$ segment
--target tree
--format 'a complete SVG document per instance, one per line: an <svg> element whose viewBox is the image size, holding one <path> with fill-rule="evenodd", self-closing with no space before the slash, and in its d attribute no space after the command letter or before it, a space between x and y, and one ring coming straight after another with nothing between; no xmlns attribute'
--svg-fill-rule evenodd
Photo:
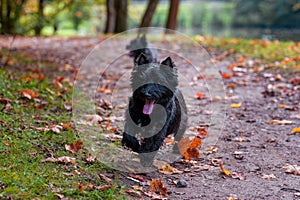
<svg viewBox="0 0 300 200"><path fill-rule="evenodd" d="M115 26L114 33L119 33L124 31L127 30L127 26L128 8L128 0L115 0L115 4L116 16Z"/></svg>
<svg viewBox="0 0 300 200"><path fill-rule="evenodd" d="M44 0L39 0L38 3L38 9L37 16L39 20L37 20L34 28L35 35L41 35L41 32L44 26L44 19L45 21L44 12Z"/></svg>
<svg viewBox="0 0 300 200"><path fill-rule="evenodd" d="M143 16L140 26L141 28L144 27L149 27L157 6L159 2L159 0L149 0L148 3L147 9L146 10Z"/></svg>
<svg viewBox="0 0 300 200"><path fill-rule="evenodd" d="M104 33L113 33L114 31L116 18L115 5L114 6L115 2L114 0L107 0L106 3L107 14L106 25Z"/></svg>
<svg viewBox="0 0 300 200"><path fill-rule="evenodd" d="M170 32L168 30L168 29L172 30L176 30L177 24L177 20L179 8L180 0L170 0L170 5L169 10L168 17L166 25L167 30L166 33Z"/></svg>
<svg viewBox="0 0 300 200"><path fill-rule="evenodd" d="M105 31L103 32L108 33L118 33L127 30L127 26L128 6L128 0L108 0L106 1L107 15Z"/></svg>
<svg viewBox="0 0 300 200"><path fill-rule="evenodd" d="M16 28L19 22L19 20L23 10L23 6L26 2L26 0L15 1L7 0L1 0L0 3L0 17L1 33L10 34L15 34L16 32Z"/></svg>

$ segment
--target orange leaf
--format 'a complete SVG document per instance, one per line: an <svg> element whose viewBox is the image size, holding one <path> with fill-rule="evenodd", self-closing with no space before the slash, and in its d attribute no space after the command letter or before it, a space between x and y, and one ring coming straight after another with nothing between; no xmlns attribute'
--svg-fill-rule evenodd
<svg viewBox="0 0 300 200"><path fill-rule="evenodd" d="M295 127L294 129L293 127L292 134L300 133L300 127Z"/></svg>
<svg viewBox="0 0 300 200"><path fill-rule="evenodd" d="M227 176L228 176L232 173L230 171L226 170L223 166L222 162L219 162L219 165L223 173Z"/></svg>
<svg viewBox="0 0 300 200"><path fill-rule="evenodd" d="M21 92L22 96L28 98L29 99L33 99L37 97L38 97L38 93L34 91L27 89L22 89Z"/></svg>
<svg viewBox="0 0 300 200"><path fill-rule="evenodd" d="M208 134L208 133L205 129L204 127L198 127L197 130L197 136L199 136L201 138L205 138Z"/></svg>
<svg viewBox="0 0 300 200"><path fill-rule="evenodd" d="M234 89L238 86L236 85L238 84L232 83L228 85L227 88Z"/></svg>
<svg viewBox="0 0 300 200"><path fill-rule="evenodd" d="M161 178L157 179L152 179L150 182L150 188L149 188L151 192L159 193L161 195L168 196L167 191L167 189L165 185L163 185L162 180Z"/></svg>
<svg viewBox="0 0 300 200"><path fill-rule="evenodd" d="M236 60L236 61L240 63L244 62L245 60L245 58L243 57L241 57Z"/></svg>
<svg viewBox="0 0 300 200"><path fill-rule="evenodd" d="M206 96L202 93L198 92L197 94L196 92L196 98L199 99L204 99L205 97Z"/></svg>
<svg viewBox="0 0 300 200"><path fill-rule="evenodd" d="M194 137L194 138L191 143L189 148L197 148L197 147L201 146L202 143L202 139L199 137Z"/></svg>
<svg viewBox="0 0 300 200"><path fill-rule="evenodd" d="M221 74L222 78L226 79L230 79L232 76L229 74L224 72L224 73Z"/></svg>
<svg viewBox="0 0 300 200"><path fill-rule="evenodd" d="M196 148L202 144L202 140L201 138L196 136L192 141L191 143L188 138L184 138L181 140L180 140L178 144L179 148L180 151L183 157L188 160L192 160L193 158L198 159L200 154L200 151Z"/></svg>

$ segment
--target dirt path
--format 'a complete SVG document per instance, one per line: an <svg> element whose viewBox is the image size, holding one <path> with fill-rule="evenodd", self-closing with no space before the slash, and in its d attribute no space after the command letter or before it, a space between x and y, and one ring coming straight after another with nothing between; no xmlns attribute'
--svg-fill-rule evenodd
<svg viewBox="0 0 300 200"><path fill-rule="evenodd" d="M231 75L224 79L226 98L222 99L212 96L201 76L210 70L209 62L202 65L206 68L198 74L189 62L173 54L179 72L185 77L179 88L184 91L192 86L192 92L186 94L190 116L191 127L198 126L216 126L221 133L213 153L202 149L204 155L196 162L184 163L179 161L171 165L185 172L181 174L163 175L157 172L141 175L149 179L161 177L169 192L169 199L225 199L230 197L238 199L300 199L300 176L285 173L285 165L288 164L300 166L300 133L291 134L293 128L300 127L300 88L299 84L291 84L290 80L297 75L271 69L260 69L264 67L259 61L245 60L238 62L231 55L223 59L220 52L213 56L213 62L218 66L220 71ZM26 55L39 60L46 60L58 64L68 71L67 65L77 69L93 47L103 39L95 38L75 38L71 39L63 38L22 38L16 37L12 45L8 42L11 38L0 38L0 47L10 47L17 52L25 52ZM123 55L109 68L110 77L122 77L131 70L132 60ZM211 116L213 115L212 104L221 102L224 110L226 107L224 129L219 128L218 121L211 123ZM230 176L222 175L218 162L222 161L225 168L234 175ZM187 187L177 188L175 182L182 179L187 182ZM120 100L115 100L121 105L126 105L127 97L123 95L119 95ZM194 97L197 91L203 93L207 98L199 100ZM136 185L136 183L125 178L124 181L129 185ZM120 106L119 118L121 117L125 107ZM168 48L176 50L177 46L171 44ZM168 56L167 52L161 51L162 57ZM115 43L113 48L118 49L120 44ZM227 69L234 64L234 71ZM123 41L121 46L125 46L127 41ZM114 84L115 78L109 84ZM155 44L166 46L167 44ZM105 58L106 55L98 55ZM215 97L214 101L210 100Z"/></svg>

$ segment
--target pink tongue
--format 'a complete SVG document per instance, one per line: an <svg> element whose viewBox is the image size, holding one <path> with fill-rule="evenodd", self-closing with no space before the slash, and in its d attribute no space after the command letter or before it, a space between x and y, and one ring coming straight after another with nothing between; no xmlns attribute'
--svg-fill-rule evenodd
<svg viewBox="0 0 300 200"><path fill-rule="evenodd" d="M154 100L146 100L145 104L143 108L143 113L147 115L151 114L153 110L154 104Z"/></svg>

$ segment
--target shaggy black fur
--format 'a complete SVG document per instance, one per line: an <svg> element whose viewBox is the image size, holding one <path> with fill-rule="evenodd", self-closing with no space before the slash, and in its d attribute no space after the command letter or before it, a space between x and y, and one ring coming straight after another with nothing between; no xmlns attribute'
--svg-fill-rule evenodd
<svg viewBox="0 0 300 200"><path fill-rule="evenodd" d="M140 153L141 164L148 166L152 164L154 157L156 153L162 145L164 140L168 135L173 134L175 135L175 140L178 141L182 138L186 127L186 108L184 102L183 96L177 88L178 83L177 76L177 72L174 64L170 56L160 63L151 63L143 53L136 59L134 68L131 77L131 83L133 94L129 101L129 107L126 113L126 119L125 128L122 141L122 144L130 148L134 151Z"/></svg>
<svg viewBox="0 0 300 200"><path fill-rule="evenodd" d="M141 53L143 53L146 57L149 62L158 62L158 55L156 47L149 42L147 40L145 34L141 35L143 36L138 35L138 37L131 41L129 45L126 46L126 49L130 51L129 54L129 56L134 58L134 62L138 58Z"/></svg>

